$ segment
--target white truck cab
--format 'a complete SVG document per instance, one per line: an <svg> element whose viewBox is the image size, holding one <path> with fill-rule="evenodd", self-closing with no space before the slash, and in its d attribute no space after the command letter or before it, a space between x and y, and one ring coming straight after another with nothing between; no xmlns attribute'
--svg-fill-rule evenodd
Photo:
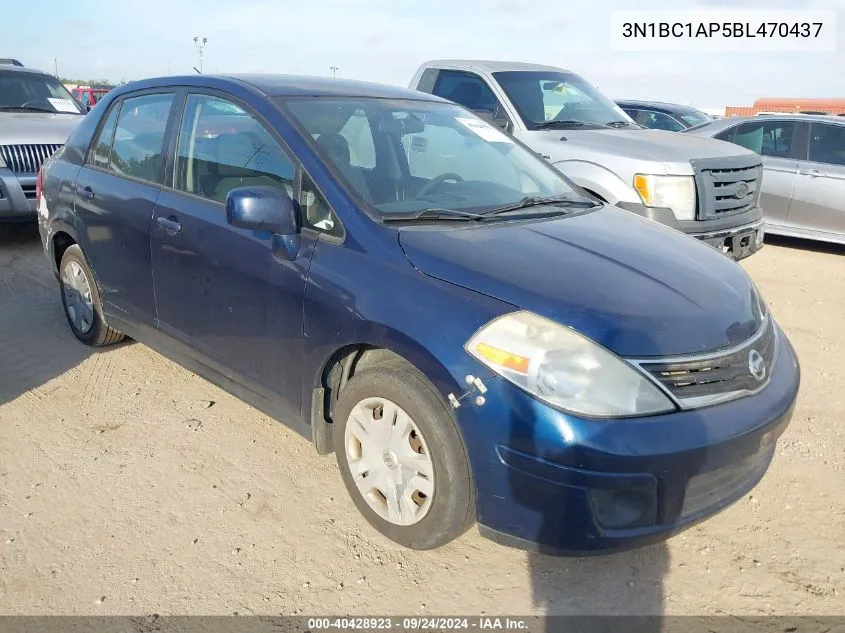
<svg viewBox="0 0 845 633"><path fill-rule="evenodd" d="M409 86L460 104L504 130L544 158L581 187L606 202L693 235L738 261L762 248L763 240L763 215L759 203L762 166L760 155L727 142L673 132L646 129L636 124L620 107L575 73L551 66L513 62L451 60L433 60L420 65Z"/></svg>

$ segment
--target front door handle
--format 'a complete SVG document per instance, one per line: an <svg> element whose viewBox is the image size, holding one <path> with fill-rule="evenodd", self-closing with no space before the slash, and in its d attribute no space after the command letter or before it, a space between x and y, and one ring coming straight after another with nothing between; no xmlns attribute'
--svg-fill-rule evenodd
<svg viewBox="0 0 845 633"><path fill-rule="evenodd" d="M804 170L800 172L803 175L805 175L813 177L822 177L826 175L821 171L817 169L807 169L809 170Z"/></svg>
<svg viewBox="0 0 845 633"><path fill-rule="evenodd" d="M174 215L169 217L157 217L157 224L165 230L168 235L174 235L180 232L182 228L181 224Z"/></svg>
<svg viewBox="0 0 845 633"><path fill-rule="evenodd" d="M86 200L90 200L94 198L94 192L90 186L86 186L80 189L80 196Z"/></svg>

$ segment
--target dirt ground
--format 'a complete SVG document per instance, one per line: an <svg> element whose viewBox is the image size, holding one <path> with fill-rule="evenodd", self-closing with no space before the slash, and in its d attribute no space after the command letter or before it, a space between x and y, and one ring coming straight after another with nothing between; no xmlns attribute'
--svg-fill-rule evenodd
<svg viewBox="0 0 845 633"><path fill-rule="evenodd" d="M774 241L745 263L797 349L804 373L797 411L766 477L750 495L716 517L662 544L629 553L585 559L552 558L504 548L481 538L474 529L442 550L418 553L392 545L367 525L348 498L332 457L317 457L306 440L138 343L124 344L96 354L74 340L64 320L55 280L50 275L34 228L0 229L0 614L457 614L823 614L845 614L845 289L845 249L794 241Z"/></svg>

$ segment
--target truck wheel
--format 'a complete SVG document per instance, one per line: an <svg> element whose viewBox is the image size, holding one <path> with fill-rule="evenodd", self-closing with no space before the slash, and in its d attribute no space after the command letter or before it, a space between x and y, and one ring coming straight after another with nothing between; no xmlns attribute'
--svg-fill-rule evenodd
<svg viewBox="0 0 845 633"><path fill-rule="evenodd" d="M90 346L96 347L114 344L124 339L124 334L107 325L103 317L102 306L97 287L89 267L79 246L74 244L67 248L63 255L60 265L60 285L63 306L68 323L76 338Z"/></svg>
<svg viewBox="0 0 845 633"><path fill-rule="evenodd" d="M436 548L456 538L469 528L475 518L474 491L466 451L451 412L426 379L413 368L401 361L378 365L354 375L340 393L334 418L334 442L336 457L344 483L356 506L371 525L388 538L408 548L420 550Z"/></svg>

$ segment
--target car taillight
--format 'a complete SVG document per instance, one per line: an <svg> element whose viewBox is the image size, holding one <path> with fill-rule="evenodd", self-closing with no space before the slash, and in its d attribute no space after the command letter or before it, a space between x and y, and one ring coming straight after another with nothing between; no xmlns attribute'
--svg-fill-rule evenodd
<svg viewBox="0 0 845 633"><path fill-rule="evenodd" d="M40 168L37 175L36 184L36 202L39 206L42 193L42 186L43 182L42 178L43 168Z"/></svg>

